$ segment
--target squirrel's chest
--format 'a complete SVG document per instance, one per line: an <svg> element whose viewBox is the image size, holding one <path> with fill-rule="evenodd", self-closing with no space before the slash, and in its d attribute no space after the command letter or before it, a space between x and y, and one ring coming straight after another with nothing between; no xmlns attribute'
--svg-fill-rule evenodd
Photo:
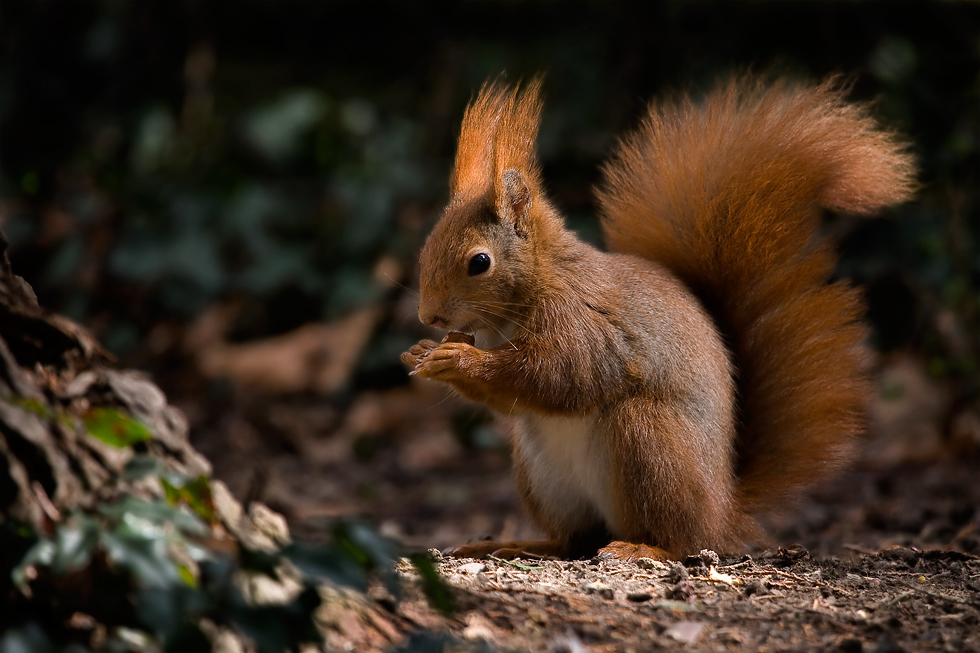
<svg viewBox="0 0 980 653"><path fill-rule="evenodd" d="M527 415L520 421L517 432L517 449L514 454L519 458L532 499L548 517L570 531L589 528L609 515L608 471L607 454L598 433L596 416L566 417Z"/></svg>

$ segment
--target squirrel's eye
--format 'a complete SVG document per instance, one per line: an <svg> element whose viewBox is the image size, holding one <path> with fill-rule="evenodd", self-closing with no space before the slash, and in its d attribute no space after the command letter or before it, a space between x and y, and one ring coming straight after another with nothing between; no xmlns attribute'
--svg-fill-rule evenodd
<svg viewBox="0 0 980 653"><path fill-rule="evenodd" d="M468 267L468 276L475 276L484 273L489 269L491 262L490 256L485 253L478 253L470 259Z"/></svg>

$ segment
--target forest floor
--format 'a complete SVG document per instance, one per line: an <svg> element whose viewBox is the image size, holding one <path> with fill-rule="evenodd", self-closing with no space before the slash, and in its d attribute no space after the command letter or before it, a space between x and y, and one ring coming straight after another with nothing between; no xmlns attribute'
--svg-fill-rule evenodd
<svg viewBox="0 0 980 653"><path fill-rule="evenodd" d="M438 566L456 593L457 611L447 618L428 607L409 565L402 568L407 592L396 603L381 590L370 593L369 617L334 620L335 645L360 652L412 645L404 650L644 651L665 649L702 650L980 651L980 425L974 413L962 412L943 430L945 388L934 385L913 361L896 358L883 369L881 398L875 407L876 429L853 468L769 523L773 549L715 561L709 553L674 563L622 563L612 559L499 561L440 558ZM382 533L416 548L437 549L475 539L532 539L540 535L523 514L508 468L506 424L452 397L430 382L362 394L340 405L311 395L277 399L236 390L226 405L205 407L195 391L169 393L191 418L194 445L213 462L215 477L224 480L240 500L261 500L285 515L295 536L314 535L336 516L363 516L379 525ZM458 637L440 649L432 637L440 633Z"/></svg>

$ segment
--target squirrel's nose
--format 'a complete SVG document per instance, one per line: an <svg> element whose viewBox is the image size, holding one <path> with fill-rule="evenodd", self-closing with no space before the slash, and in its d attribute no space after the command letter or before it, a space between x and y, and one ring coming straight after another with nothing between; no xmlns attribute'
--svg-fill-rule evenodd
<svg viewBox="0 0 980 653"><path fill-rule="evenodd" d="M442 328L444 329L448 328L448 321L441 316L428 314L420 310L419 313L419 320L424 324L438 328Z"/></svg>
<svg viewBox="0 0 980 653"><path fill-rule="evenodd" d="M449 327L448 321L441 317L435 316L429 323L429 325L437 328L444 329L448 329Z"/></svg>

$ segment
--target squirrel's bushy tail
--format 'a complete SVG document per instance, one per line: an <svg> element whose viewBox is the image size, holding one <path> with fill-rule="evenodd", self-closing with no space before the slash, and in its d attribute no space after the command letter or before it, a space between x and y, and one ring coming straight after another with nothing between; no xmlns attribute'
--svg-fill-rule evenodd
<svg viewBox="0 0 980 653"><path fill-rule="evenodd" d="M837 258L830 246L818 238L822 207L863 214L907 198L913 190L914 164L895 134L879 129L863 106L847 103L840 83L833 79L815 88L740 77L713 91L702 104L686 100L652 106L640 129L623 142L616 157L606 166L599 199L607 247L658 261L674 272L700 297L715 318L733 354L737 370L740 407L736 468L740 504L747 513L765 511L846 461L865 426L866 403L870 395L869 356L864 347L863 302L859 292L842 282L827 284Z"/></svg>

